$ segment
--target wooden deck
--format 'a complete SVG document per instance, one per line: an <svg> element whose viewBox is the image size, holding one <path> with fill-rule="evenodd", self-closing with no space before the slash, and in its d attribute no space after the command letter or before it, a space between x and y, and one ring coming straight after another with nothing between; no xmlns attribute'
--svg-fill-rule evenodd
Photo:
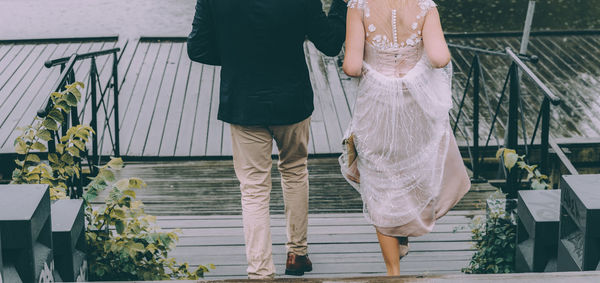
<svg viewBox="0 0 600 283"><path fill-rule="evenodd" d="M219 68L190 62L186 54L184 38L143 38L138 41L128 42L119 65L119 73L122 79L120 99L121 145L122 155L133 157L182 157L231 156L229 126L216 119L219 89ZM530 65L543 81L565 101L552 112L551 135L555 138L600 138L600 99L600 34L589 33L556 35L537 35L532 37L530 53L540 56L540 63ZM13 153L13 140L19 134L15 127L30 123L50 91L50 86L59 74L57 69L48 70L42 66L44 60L68 55L74 52L84 52L120 46L114 38L90 42L78 40L47 42L0 42L0 153ZM340 151L340 138L351 117L357 81L344 75L338 64L339 58L324 57L309 43L306 47L306 56L315 95L315 111L312 118L310 154L336 153ZM491 118L486 109L495 107L508 67L505 60L497 57L482 56L483 71L487 81L489 99L482 99L482 138L487 135ZM518 50L519 36L449 36L449 42L501 50L508 45ZM451 114L456 115L459 100L472 56L469 52L453 51L454 75L454 107ZM526 81L523 89L528 135L531 136L541 101L541 94ZM83 62L77 69L77 79L86 82L89 62ZM499 137L503 136L507 105L500 112ZM462 125L466 132L457 134L459 142L470 137L469 121ZM108 70L106 58L98 63L105 79ZM102 154L110 155L109 139L104 140ZM469 116L472 112L472 101L467 99L465 111Z"/></svg>
<svg viewBox="0 0 600 283"><path fill-rule="evenodd" d="M315 268L312 272L306 273L304 277L330 277L377 276L385 275L386 272L374 228L366 222L362 214L310 214L308 232L309 254ZM158 218L157 222L164 229L182 228L182 232L178 246L170 255L181 261L186 261L193 266L212 263L217 267L206 275L206 279L239 279L246 278L246 260L241 216L164 216ZM466 267L473 253L470 230L468 226L474 213L467 211L454 211L439 220L433 232L424 236L410 239L410 253L401 262L401 271L404 275L427 274L453 274L460 273L461 268ZM286 254L285 245L285 220L283 215L273 215L271 219L274 261L278 277L283 275Z"/></svg>
<svg viewBox="0 0 600 283"><path fill-rule="evenodd" d="M154 162L130 163L118 174L118 178L136 176L146 180L148 187L137 192L138 199L144 201L146 212L158 216L158 224L164 229L182 228L182 234L179 244L171 255L181 261L186 261L193 265L214 263L217 268L208 274L206 279L241 279L246 277L246 266L241 214L239 184L234 175L232 162L228 160L216 161ZM336 158L309 158L310 183L309 212L309 253L315 267L313 272L307 273L306 277L338 277L384 275L385 269L373 227L366 222L362 214L362 202L358 193L341 178ZM402 262L402 274L442 274L459 273L467 264L473 252L469 224L474 216L484 213L482 200L495 190L487 184L475 186L452 212L439 221L433 233L411 240L411 252ZM274 164L271 206L274 260L279 274L283 273L285 258L285 226L283 212L283 201L279 175ZM99 200L108 195L106 190L94 204L99 205Z"/></svg>

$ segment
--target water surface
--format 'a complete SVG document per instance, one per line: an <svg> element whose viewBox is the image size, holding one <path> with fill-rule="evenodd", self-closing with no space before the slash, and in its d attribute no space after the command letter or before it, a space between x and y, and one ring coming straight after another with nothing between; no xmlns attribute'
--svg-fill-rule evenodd
<svg viewBox="0 0 600 283"><path fill-rule="evenodd" d="M506 31L521 31L523 28L529 1L525 0L437 0L442 21L445 31L450 32L483 32ZM533 30L579 30L600 29L600 0L545 0L536 2L536 12L533 23ZM327 6L332 0L324 0Z"/></svg>

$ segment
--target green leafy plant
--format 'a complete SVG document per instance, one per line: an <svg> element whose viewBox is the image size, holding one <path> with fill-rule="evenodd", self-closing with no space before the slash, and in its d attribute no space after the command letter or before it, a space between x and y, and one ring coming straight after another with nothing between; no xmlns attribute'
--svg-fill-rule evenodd
<svg viewBox="0 0 600 283"><path fill-rule="evenodd" d="M94 210L91 206L87 206L86 221L88 223L86 235L89 245L89 267L91 280L153 280L176 279L200 279L209 269L204 266L200 266L193 271L187 263L179 264L172 258L168 258L168 252L174 248L178 239L177 230L169 232L160 232L159 228L155 223L155 217L145 213L142 201L136 200L136 190L147 186L144 182L137 178L122 179L116 182L112 170L120 169L123 164L122 159L113 159L100 168L98 176L92 180L84 197L87 202L92 201L98 193L106 188L110 188L110 192L102 208Z"/></svg>
<svg viewBox="0 0 600 283"><path fill-rule="evenodd" d="M83 88L83 83L76 83L66 86L65 91L52 93L51 98L53 106L45 117L36 117L32 125L21 127L22 133L14 142L15 150L20 156L16 161L17 166L12 175L12 184L49 184L51 199L67 198L68 182L81 175L79 164L81 152L85 151L85 146L93 132L92 127L81 125L75 126L69 129L56 145L56 153L48 153L48 163L42 162L37 152L45 152L48 148L44 143L53 139L52 132L57 131L72 107L76 106L81 97L79 87Z"/></svg>
<svg viewBox="0 0 600 283"><path fill-rule="evenodd" d="M525 155L518 155L516 151L512 149L501 148L497 151L496 158L502 158L505 167L510 171L516 166L523 172L527 173L526 181L530 182L531 189L538 190L550 189L549 178L545 175L540 172L537 165L530 165L525 162ZM521 182L522 178L518 178L518 181Z"/></svg>
<svg viewBox="0 0 600 283"><path fill-rule="evenodd" d="M123 161L119 158L115 158L98 168L98 175L90 177L90 182L85 188L83 197L85 205L87 252L90 275L90 280L150 280L173 279L200 279L209 269L205 266L200 266L193 270L187 263L180 264L168 256L168 252L174 248L178 239L178 230L167 232L163 231L156 225L154 217L145 213L142 202L136 199L136 191L147 185L139 178L130 178L116 181L114 171L123 168ZM79 125L69 128L56 144L56 152L48 153L48 161L42 161L38 153L49 150L44 143L53 140L53 132L57 131L72 107L77 105L81 98L82 83L76 83L66 86L64 91L51 94L52 106L45 118L36 117L32 125L21 128L23 132L15 141L15 148L20 157L16 160L17 168L13 171L11 184L49 184L52 200L68 198L68 183L83 175L80 169L82 153L86 152L85 146L93 132L92 128L86 125ZM106 188L110 191L102 206L95 209L90 203Z"/></svg>
<svg viewBox="0 0 600 283"><path fill-rule="evenodd" d="M488 216L477 216L471 224L472 232L472 238L475 243L475 252L468 266L462 269L463 272L471 274L506 273L510 273L514 272L514 260L516 240L516 221L514 215L505 211L505 199L503 193L497 192L488 197Z"/></svg>

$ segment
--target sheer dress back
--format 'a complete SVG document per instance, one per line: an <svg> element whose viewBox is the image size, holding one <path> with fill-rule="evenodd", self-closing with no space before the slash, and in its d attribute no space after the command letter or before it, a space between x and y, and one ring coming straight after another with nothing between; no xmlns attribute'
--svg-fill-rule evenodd
<svg viewBox="0 0 600 283"><path fill-rule="evenodd" d="M442 69L433 69L424 51L422 35L423 25L430 11L437 6L432 0L349 0L349 9L360 9L365 33L363 72L359 82L357 99L354 108L352 120L344 136L354 135L358 156L355 166L347 163L345 152L340 158L342 172L347 179L362 195L365 217L374 225L382 228L402 226L421 219L436 201L440 191L448 149L454 138L451 134L448 112L451 107L451 65ZM360 178L360 184L352 180Z"/></svg>

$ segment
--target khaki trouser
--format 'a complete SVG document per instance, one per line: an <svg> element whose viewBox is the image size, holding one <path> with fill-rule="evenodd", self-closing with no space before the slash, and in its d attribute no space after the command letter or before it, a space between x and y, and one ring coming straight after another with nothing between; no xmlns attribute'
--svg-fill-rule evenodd
<svg viewBox="0 0 600 283"><path fill-rule="evenodd" d="M303 121L295 124L282 126L247 126L231 125L233 154L235 171L241 185L243 222L248 266L247 271L250 278L266 278L275 276L275 269L272 258L272 246L269 209L270 193L272 185L271 178L272 159L271 158L273 139L276 141L279 152L278 168L282 176L281 183L283 190L287 228L287 251L299 255L305 255L307 251L308 193L308 174L307 163L310 126L310 117Z"/></svg>

